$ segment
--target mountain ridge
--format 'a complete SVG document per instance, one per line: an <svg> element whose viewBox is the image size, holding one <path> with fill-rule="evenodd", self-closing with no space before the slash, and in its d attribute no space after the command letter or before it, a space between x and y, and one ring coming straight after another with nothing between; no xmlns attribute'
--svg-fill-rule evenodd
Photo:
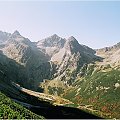
<svg viewBox="0 0 120 120"><path fill-rule="evenodd" d="M119 42L115 44L114 44L109 47L108 46L106 47L106 46L102 48L94 49L93 50L97 51L98 50L106 48L111 48L118 46L119 46L120 42ZM11 35L15 33L18 33L18 35L21 35L19 31L17 30L15 30L12 34L5 31L3 32L4 31L0 31L0 35L2 33L3 34ZM38 40L35 42L32 43L37 43L45 39L50 38L55 36L60 38L65 39L65 38L60 37L56 34L54 34L52 35L40 40ZM75 40L75 37L74 36L71 36L67 38L73 37ZM81 45L86 46L86 45L81 44ZM2 36L0 36L0 37L1 37ZM80 43L79 42L79 44L80 44ZM91 47L90 46L90 48L91 48Z"/></svg>
<svg viewBox="0 0 120 120"><path fill-rule="evenodd" d="M72 101L77 105L86 104L91 104L93 109L97 109L105 117L104 112L109 115L107 117L109 118L117 116L117 118L119 117L118 113L119 109L119 101L120 99L118 95L120 88L119 78L120 70L120 43L113 46L95 50L84 45L79 44L79 42L72 36L67 39L59 37L58 35L54 34L51 36L41 40L37 42L32 42L27 38L23 37L17 30L12 34L8 33L0 32L0 75L1 73L0 82L1 82L0 89L4 91L7 94L14 95L13 92L11 94L10 90L13 90L18 94L15 88L12 88L11 82L14 82L25 88L39 92L44 92L44 93L58 96L63 97ZM113 104L113 108L115 109L115 112L110 109L110 104ZM113 101L112 97L115 97L117 108ZM9 85L9 91L4 87ZM106 103L102 105L102 99ZM109 111L104 111L107 109Z"/></svg>

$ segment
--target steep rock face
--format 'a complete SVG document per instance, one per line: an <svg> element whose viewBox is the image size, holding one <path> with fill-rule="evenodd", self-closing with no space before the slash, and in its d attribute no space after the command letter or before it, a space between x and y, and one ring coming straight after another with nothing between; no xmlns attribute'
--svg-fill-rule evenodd
<svg viewBox="0 0 120 120"><path fill-rule="evenodd" d="M41 40L37 42L37 47L42 51L49 55L50 57L56 53L62 48L63 48L64 45L66 40L64 39L63 39L55 34L45 39Z"/></svg>
<svg viewBox="0 0 120 120"><path fill-rule="evenodd" d="M65 60L65 56L69 58L68 59L71 57L73 56L71 55L77 55L77 57L79 53L79 56L88 58L87 61L90 61L94 59L95 58L96 58L98 57L94 55L95 53L95 51L88 47L83 45L80 45L76 39L72 36L71 37L67 39L65 43L63 48L57 53L52 56L51 61L55 61L60 62L58 61L62 62L63 60L64 58Z"/></svg>

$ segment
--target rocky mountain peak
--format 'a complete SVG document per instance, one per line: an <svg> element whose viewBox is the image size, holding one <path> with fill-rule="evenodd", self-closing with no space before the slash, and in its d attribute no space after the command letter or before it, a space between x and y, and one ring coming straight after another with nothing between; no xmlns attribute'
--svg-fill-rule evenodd
<svg viewBox="0 0 120 120"><path fill-rule="evenodd" d="M53 34L53 35L42 40L38 41L37 45L40 47L40 46L43 47L61 47L59 48L63 47L66 40L64 39L63 39L57 35L55 34Z"/></svg>
<svg viewBox="0 0 120 120"><path fill-rule="evenodd" d="M78 41L74 38L76 37L70 36L68 39L68 41Z"/></svg>
<svg viewBox="0 0 120 120"><path fill-rule="evenodd" d="M57 35L58 34L53 34L53 35L45 39L46 42L52 42L50 43L55 42L59 42L62 38Z"/></svg>
<svg viewBox="0 0 120 120"><path fill-rule="evenodd" d="M20 31L15 30L17 31L14 31L14 32L10 37L8 40L8 43L20 44L21 43L25 45L30 46L32 45L33 47L32 43L33 44L29 39L22 36L19 32Z"/></svg>
<svg viewBox="0 0 120 120"><path fill-rule="evenodd" d="M59 50L63 48L66 41L66 39L64 39L55 34L51 35L53 36L48 37L37 42L37 48L38 48L42 51L49 55L50 57L54 55L55 53L59 52Z"/></svg>
<svg viewBox="0 0 120 120"><path fill-rule="evenodd" d="M8 38L12 35L9 33L0 31L0 43L3 43L8 40Z"/></svg>
<svg viewBox="0 0 120 120"><path fill-rule="evenodd" d="M11 35L16 36L21 36L19 32L20 31L15 30L13 34Z"/></svg>
<svg viewBox="0 0 120 120"><path fill-rule="evenodd" d="M56 34L54 34L50 37L55 38L61 38Z"/></svg>
<svg viewBox="0 0 120 120"><path fill-rule="evenodd" d="M65 48L73 53L76 52L78 52L80 48L80 45L76 39L72 36L68 38L66 44L65 43Z"/></svg>
<svg viewBox="0 0 120 120"><path fill-rule="evenodd" d="M71 46L74 47L76 47L76 45L79 46L80 46L80 45L76 39L74 39L76 38L72 36L68 38L66 43Z"/></svg>

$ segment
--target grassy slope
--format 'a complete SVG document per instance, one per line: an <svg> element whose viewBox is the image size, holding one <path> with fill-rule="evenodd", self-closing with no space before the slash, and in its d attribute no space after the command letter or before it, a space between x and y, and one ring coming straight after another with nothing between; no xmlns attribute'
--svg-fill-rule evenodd
<svg viewBox="0 0 120 120"><path fill-rule="evenodd" d="M0 119L43 119L43 117L35 114L34 113L30 111L18 104L13 101L9 98L5 96L5 95L0 92Z"/></svg>
<svg viewBox="0 0 120 120"><path fill-rule="evenodd" d="M116 88L115 85L117 83L119 83L120 85L120 70L118 69L114 69L109 67L97 69L98 70L94 71L94 66L90 66L90 67L85 70L84 69L85 74L82 78L77 80L74 84L72 89L66 91L66 94L64 94L64 97L68 99L69 99L75 103L79 105L83 104L86 105L91 105L91 107L88 107L95 110L99 112L96 113L103 117L108 118L120 118L120 87Z"/></svg>

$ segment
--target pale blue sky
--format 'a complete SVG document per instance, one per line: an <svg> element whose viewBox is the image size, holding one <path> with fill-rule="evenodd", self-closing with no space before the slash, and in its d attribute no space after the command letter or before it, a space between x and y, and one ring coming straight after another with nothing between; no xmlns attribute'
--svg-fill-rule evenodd
<svg viewBox="0 0 120 120"><path fill-rule="evenodd" d="M120 2L99 2L95 1L97 2L67 1L61 1L57 2L53 1L44 1L46 2L38 1L10 1L12 2L5 1L7 2L0 1L0 30L12 33L14 30L18 30L23 36L27 37L31 40L33 41L37 41L44 38L52 35L53 34L57 34L62 37L64 38L68 38L70 36L74 36L79 42L79 43L87 45L90 47L95 48L99 48L112 45L118 42L120 42Z"/></svg>

